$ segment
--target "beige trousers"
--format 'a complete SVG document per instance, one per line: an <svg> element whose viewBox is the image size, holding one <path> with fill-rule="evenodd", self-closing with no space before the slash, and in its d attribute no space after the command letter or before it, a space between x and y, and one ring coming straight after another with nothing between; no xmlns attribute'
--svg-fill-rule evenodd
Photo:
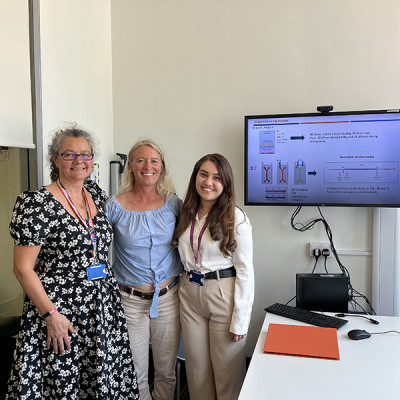
<svg viewBox="0 0 400 400"><path fill-rule="evenodd" d="M205 280L203 287L190 282L186 271L181 277L179 290L180 304L180 313L185 353L186 369L191 400L234 400L238 398L245 374L245 356L244 352L245 340L237 342L232 342L229 331L233 307L233 298L235 277L216 280Z"/></svg>
<svg viewBox="0 0 400 400"><path fill-rule="evenodd" d="M150 307L152 300L143 299L137 296L131 295L121 291L122 298L128 329L132 353L138 382L140 396L140 400L172 400L174 396L175 383L176 379L175 374L176 357L180 342L180 334L178 284L167 293L159 298L158 318L149 318ZM150 394L148 382L149 354L149 342L151 342L155 374L153 394Z"/></svg>

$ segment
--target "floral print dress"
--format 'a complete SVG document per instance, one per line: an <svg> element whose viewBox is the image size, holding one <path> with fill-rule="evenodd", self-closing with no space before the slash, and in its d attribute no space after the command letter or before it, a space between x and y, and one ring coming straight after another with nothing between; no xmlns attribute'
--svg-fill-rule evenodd
<svg viewBox="0 0 400 400"><path fill-rule="evenodd" d="M95 184L90 181L84 184L97 206L99 212L93 218L97 238L97 253L99 262L106 265L107 278L88 281L86 268L92 264L92 247L89 233L80 221L71 215L45 187L35 191L25 192L17 198L10 225L10 232L16 245L27 246L41 245L36 271L47 294L59 312L68 318L78 333L70 334L71 349L65 351L65 355L55 354L52 347L46 349L47 330L45 321L28 297L25 298L20 330L17 340L12 369L8 384L7 399L47 399L51 400L72 399L138 399L139 395L124 314L117 284L113 274L108 264L108 249L113 237L112 229L104 214L103 204L106 199L105 193Z"/></svg>

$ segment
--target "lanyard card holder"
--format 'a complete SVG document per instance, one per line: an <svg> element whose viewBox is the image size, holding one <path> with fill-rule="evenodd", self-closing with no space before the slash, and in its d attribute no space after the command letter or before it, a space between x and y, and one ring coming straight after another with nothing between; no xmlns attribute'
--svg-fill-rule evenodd
<svg viewBox="0 0 400 400"><path fill-rule="evenodd" d="M196 284L200 286L204 286L204 276L206 276L199 271L194 270L190 270L189 274L190 276L188 281Z"/></svg>
<svg viewBox="0 0 400 400"><path fill-rule="evenodd" d="M90 281L98 279L102 279L106 277L107 277L107 273L105 271L106 265L104 264L96 263L86 268L87 272L87 276L88 281Z"/></svg>

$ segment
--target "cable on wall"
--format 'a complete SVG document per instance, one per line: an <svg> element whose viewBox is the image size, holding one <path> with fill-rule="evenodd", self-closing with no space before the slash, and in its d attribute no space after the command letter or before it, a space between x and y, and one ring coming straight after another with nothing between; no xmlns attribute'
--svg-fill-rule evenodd
<svg viewBox="0 0 400 400"><path fill-rule="evenodd" d="M352 286L349 273L346 267L342 263L335 248L333 241L333 234L330 228L328 223L323 215L321 210L319 206L317 206L320 216L320 218L317 218L305 224L299 222L295 222L295 219L299 214L303 206L298 206L293 213L291 217L291 227L295 230L301 232L312 230L317 223L322 223L324 227L331 247L332 253L336 260L341 271L348 279L349 298L354 307L354 311L357 311L357 307L362 310L362 312L368 313L364 308L359 302L358 299L363 299L370 308L370 313L376 315L376 313L373 308L369 300L365 295L360 293ZM325 260L325 269L327 272L326 261L326 257ZM313 274L315 269L315 264L312 272Z"/></svg>

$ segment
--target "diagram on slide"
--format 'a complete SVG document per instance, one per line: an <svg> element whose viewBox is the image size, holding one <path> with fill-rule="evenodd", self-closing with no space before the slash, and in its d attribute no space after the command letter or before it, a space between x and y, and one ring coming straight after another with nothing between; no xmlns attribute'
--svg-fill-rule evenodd
<svg viewBox="0 0 400 400"><path fill-rule="evenodd" d="M283 164L280 162L278 162L277 171L277 184L282 185L287 185L288 183L288 164Z"/></svg>
<svg viewBox="0 0 400 400"><path fill-rule="evenodd" d="M259 132L259 154L274 154L275 152L275 131L273 130L269 130L267 131L263 131Z"/></svg>
<svg viewBox="0 0 400 400"><path fill-rule="evenodd" d="M273 169L272 164L264 164L264 162L261 166L261 184L272 184L272 173Z"/></svg>
<svg viewBox="0 0 400 400"><path fill-rule="evenodd" d="M325 182L328 183L342 182L365 183L381 182L384 183L394 183L398 182L398 162L348 162L344 163L332 162L327 162L325 165Z"/></svg>
<svg viewBox="0 0 400 400"><path fill-rule="evenodd" d="M294 163L294 184L297 185L305 185L306 183L306 164L303 160L299 160Z"/></svg>
<svg viewBox="0 0 400 400"><path fill-rule="evenodd" d="M276 189L270 188L272 189L266 189L265 194L265 200L270 201L276 202L283 201L287 199L287 189Z"/></svg>

